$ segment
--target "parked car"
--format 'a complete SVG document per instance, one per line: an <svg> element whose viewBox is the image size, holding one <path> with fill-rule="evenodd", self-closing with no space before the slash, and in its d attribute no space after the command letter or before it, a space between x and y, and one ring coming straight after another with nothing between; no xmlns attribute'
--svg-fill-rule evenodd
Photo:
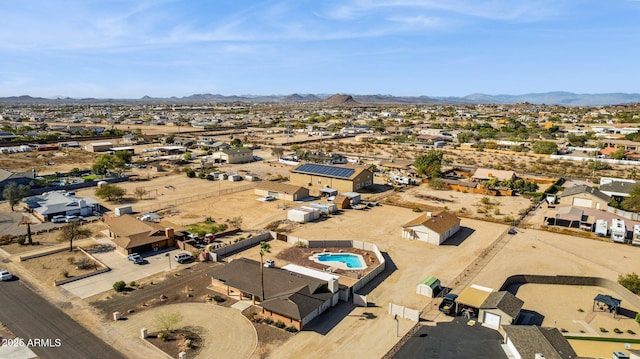
<svg viewBox="0 0 640 359"><path fill-rule="evenodd" d="M273 201L277 199L274 196L270 195L265 195L263 198L264 201Z"/></svg>
<svg viewBox="0 0 640 359"><path fill-rule="evenodd" d="M0 281L7 281L13 278L13 276L9 271L5 270L0 270Z"/></svg>
<svg viewBox="0 0 640 359"><path fill-rule="evenodd" d="M128 260L129 260L136 264L140 264L144 263L144 259L137 253L133 253L128 255Z"/></svg>
<svg viewBox="0 0 640 359"><path fill-rule="evenodd" d="M272 268L275 267L275 261L272 259L267 259L264 264L264 267Z"/></svg>
<svg viewBox="0 0 640 359"><path fill-rule="evenodd" d="M179 253L174 255L174 260L179 263L183 263L191 261L194 259L192 255L189 253Z"/></svg>
<svg viewBox="0 0 640 359"><path fill-rule="evenodd" d="M458 296L457 294L449 293L444 296L443 300L439 306L439 310L443 313L447 315L455 316L456 314L456 301Z"/></svg>
<svg viewBox="0 0 640 359"><path fill-rule="evenodd" d="M73 215L68 215L66 216L65 217L65 222L68 222L66 223L81 221L82 219L81 217Z"/></svg>
<svg viewBox="0 0 640 359"><path fill-rule="evenodd" d="M57 216L53 216L50 221L53 223L65 223L66 221L66 220L65 216L61 215L55 215Z"/></svg>

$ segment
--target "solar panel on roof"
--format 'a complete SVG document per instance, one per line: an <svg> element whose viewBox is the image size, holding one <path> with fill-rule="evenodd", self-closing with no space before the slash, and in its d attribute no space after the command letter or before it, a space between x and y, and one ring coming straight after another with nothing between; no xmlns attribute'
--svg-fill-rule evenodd
<svg viewBox="0 0 640 359"><path fill-rule="evenodd" d="M312 174L316 175L320 175L338 178L344 178L346 179L350 177L355 173L355 169L351 168L346 168L330 166L326 165L312 164L304 164L298 167L295 171L299 173Z"/></svg>

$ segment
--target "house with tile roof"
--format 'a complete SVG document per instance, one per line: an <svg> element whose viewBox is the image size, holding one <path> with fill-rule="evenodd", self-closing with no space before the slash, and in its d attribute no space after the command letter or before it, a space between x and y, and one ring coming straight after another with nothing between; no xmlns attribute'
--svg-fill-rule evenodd
<svg viewBox="0 0 640 359"><path fill-rule="evenodd" d="M460 230L460 219L453 214L445 210L441 210L436 212L426 212L409 222L405 223L402 227L402 238L422 241L437 245L441 244Z"/></svg>
<svg viewBox="0 0 640 359"><path fill-rule="evenodd" d="M275 321L281 321L287 326L292 326L300 330L312 320L331 307L336 305L339 300L339 288L337 284L337 278L326 278L328 273L320 273L316 276L308 275L311 270L306 268L304 273L291 270L287 267L281 268L261 267L260 262L245 258L238 258L211 273L212 287L230 297L241 299L250 299L262 308L262 315ZM260 298L262 294L261 279L261 269L264 270L264 300Z"/></svg>
<svg viewBox="0 0 640 359"><path fill-rule="evenodd" d="M111 219L106 222L109 229L109 236L116 246L117 250L126 255L133 253L140 253L157 251L161 249L173 247L176 245L176 239L182 237L182 233L176 233L173 227L168 227L158 223L146 221L141 221L134 216L129 214L125 214Z"/></svg>

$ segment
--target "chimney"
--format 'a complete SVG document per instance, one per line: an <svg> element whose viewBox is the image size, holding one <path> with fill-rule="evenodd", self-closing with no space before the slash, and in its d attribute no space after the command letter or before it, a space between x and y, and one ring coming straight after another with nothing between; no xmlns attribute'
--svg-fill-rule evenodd
<svg viewBox="0 0 640 359"><path fill-rule="evenodd" d="M175 237L174 236L174 228L172 227L168 227L165 229L165 233L166 237L171 238Z"/></svg>

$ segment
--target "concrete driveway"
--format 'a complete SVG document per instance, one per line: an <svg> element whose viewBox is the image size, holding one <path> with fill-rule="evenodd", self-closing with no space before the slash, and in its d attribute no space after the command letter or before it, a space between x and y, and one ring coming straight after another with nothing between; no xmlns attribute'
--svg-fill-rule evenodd
<svg viewBox="0 0 640 359"><path fill-rule="evenodd" d="M127 259L127 257L118 252L114 251L92 254L98 259L112 269L107 272L62 285L62 287L77 296L83 299L113 289L113 284L118 281L124 281L129 284L132 281L136 281L155 274L177 268L185 265L177 263L173 259L173 255L184 251L178 249L157 253L140 254L147 262L143 264L135 264Z"/></svg>

